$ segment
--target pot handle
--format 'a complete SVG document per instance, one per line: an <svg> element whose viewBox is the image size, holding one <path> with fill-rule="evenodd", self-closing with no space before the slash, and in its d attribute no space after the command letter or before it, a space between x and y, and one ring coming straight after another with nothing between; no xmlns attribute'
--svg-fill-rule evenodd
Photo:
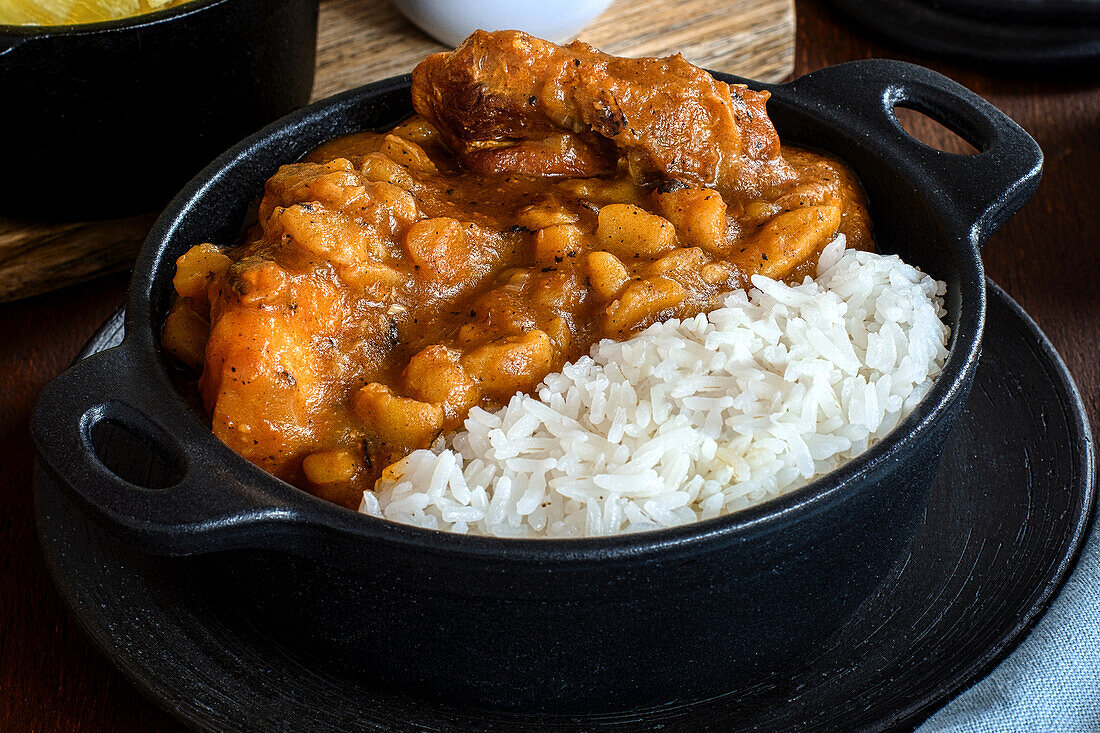
<svg viewBox="0 0 1100 733"><path fill-rule="evenodd" d="M990 102L945 76L924 67L894 60L872 59L836 65L807 74L785 85L816 106L819 114L846 129L857 129L877 150L890 152L900 165L910 170L922 189L934 192L958 233L967 236L977 248L984 244L992 234L1034 194L1042 173L1043 152L1029 134ZM918 141L902 128L893 110L898 105L914 109L932 118L965 139L980 152L972 155L954 154L934 149Z"/></svg>
<svg viewBox="0 0 1100 733"><path fill-rule="evenodd" d="M177 555L264 545L274 526L297 520L293 487L274 480L263 492L249 486L256 478L245 475L252 466L229 458L233 453L196 420L182 400L165 400L169 390L154 389L147 378L140 378L134 351L125 343L85 358L48 384L41 392L31 415L31 431L42 466L75 500L134 545L156 554ZM130 469L109 469L98 452L92 437L105 422L129 434L123 459ZM148 468L150 456L156 456L158 468L152 471Z"/></svg>
<svg viewBox="0 0 1100 733"><path fill-rule="evenodd" d="M0 34L0 60L6 61L5 57L16 49L28 40L26 37Z"/></svg>

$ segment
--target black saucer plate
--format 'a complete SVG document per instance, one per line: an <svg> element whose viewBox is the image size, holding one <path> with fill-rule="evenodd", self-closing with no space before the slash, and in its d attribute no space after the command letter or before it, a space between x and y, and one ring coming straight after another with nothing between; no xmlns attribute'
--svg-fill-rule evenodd
<svg viewBox="0 0 1100 733"><path fill-rule="evenodd" d="M829 0L833 4L871 30L917 50L964 60L991 67L1009 67L1017 71L1032 69L1085 69L1100 66L1100 2L1091 0Z"/></svg>
<svg viewBox="0 0 1100 733"><path fill-rule="evenodd" d="M139 689L183 722L202 730L237 731L636 730L880 730L912 727L991 668L1021 639L1047 607L1073 565L1089 527L1094 497L1092 437L1080 398L1060 358L1030 318L992 282L983 354L970 401L950 441L922 526L909 555L875 596L795 669L742 683L723 696L680 705L586 717L529 716L439 705L391 691L296 656L262 634L225 599L230 595L212 586L202 569L218 558L154 558L136 552L84 517L40 471L36 483L38 525L45 556L59 591L88 635ZM116 315L87 346L85 354L106 348L122 339L122 318Z"/></svg>

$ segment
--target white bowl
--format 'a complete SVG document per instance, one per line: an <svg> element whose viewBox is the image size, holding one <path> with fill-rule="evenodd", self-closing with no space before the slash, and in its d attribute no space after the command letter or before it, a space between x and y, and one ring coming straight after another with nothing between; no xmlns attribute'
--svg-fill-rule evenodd
<svg viewBox="0 0 1100 733"><path fill-rule="evenodd" d="M593 20L610 4L611 0L393 0L395 7L420 28L446 45L456 46L475 30L521 30L538 37L558 43L572 41L580 31Z"/></svg>

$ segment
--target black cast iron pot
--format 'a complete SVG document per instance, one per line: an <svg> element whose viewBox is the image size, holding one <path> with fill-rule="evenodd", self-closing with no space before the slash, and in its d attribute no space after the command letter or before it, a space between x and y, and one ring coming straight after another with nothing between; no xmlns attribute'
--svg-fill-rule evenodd
<svg viewBox="0 0 1100 733"><path fill-rule="evenodd" d="M157 209L210 160L245 135L308 102L313 84L318 0L197 0L174 8L115 21L69 26L0 26L0 96L4 101L0 130L7 173L0 177L0 209L6 216L71 220L113 218Z"/></svg>
<svg viewBox="0 0 1100 733"><path fill-rule="evenodd" d="M935 72L895 61L865 61L830 67L782 85L748 84L772 91L769 109L782 138L836 153L855 167L868 191L878 244L946 281L952 338L949 359L930 393L898 428L866 454L800 490L750 510L689 526L616 538L537 541L462 536L414 528L363 516L312 497L260 471L223 446L176 394L157 340L171 294L175 258L196 242L234 240L248 206L280 163L295 159L336 134L391 125L410 113L408 77L388 80L340 95L288 116L230 150L188 184L157 222L136 262L123 344L77 364L42 390L31 427L42 464L91 514L149 553L206 555L209 578L254 622L297 649L418 694L482 705L572 711L611 709L711 694L752 673L788 665L867 597L904 552L919 523L944 442L966 400L980 349L985 312L985 288L979 246L1032 195L1041 175L1042 152L1026 133L984 100ZM95 432L111 424L123 426L168 469L157 481L117 477L96 455ZM982 152L972 156L955 156L923 146L904 133L892 113L895 103L919 109L959 132Z"/></svg>

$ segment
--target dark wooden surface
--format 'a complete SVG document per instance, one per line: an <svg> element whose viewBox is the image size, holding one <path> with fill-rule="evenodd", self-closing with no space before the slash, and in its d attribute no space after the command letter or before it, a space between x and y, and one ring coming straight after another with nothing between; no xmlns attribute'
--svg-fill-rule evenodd
<svg viewBox="0 0 1100 733"><path fill-rule="evenodd" d="M54 593L39 554L32 515L31 488L32 449L27 431L28 412L38 391L54 375L63 370L100 323L125 300L126 275L115 276L0 307L0 657L0 731L167 731L179 729L168 717L144 699L88 645ZM928 65L968 86L1013 117L1037 139L1046 153L1046 169L1037 196L992 239L983 252L989 274L1028 310L1060 350L1083 393L1093 424L1100 418L1097 399L1100 394L1100 288L1096 280L1100 267L1100 85L1094 76L1021 77L1007 73L981 71L908 52L867 35L818 0L799 0L796 74L848 60L873 57L893 57ZM946 140L930 126L923 125L922 132Z"/></svg>

